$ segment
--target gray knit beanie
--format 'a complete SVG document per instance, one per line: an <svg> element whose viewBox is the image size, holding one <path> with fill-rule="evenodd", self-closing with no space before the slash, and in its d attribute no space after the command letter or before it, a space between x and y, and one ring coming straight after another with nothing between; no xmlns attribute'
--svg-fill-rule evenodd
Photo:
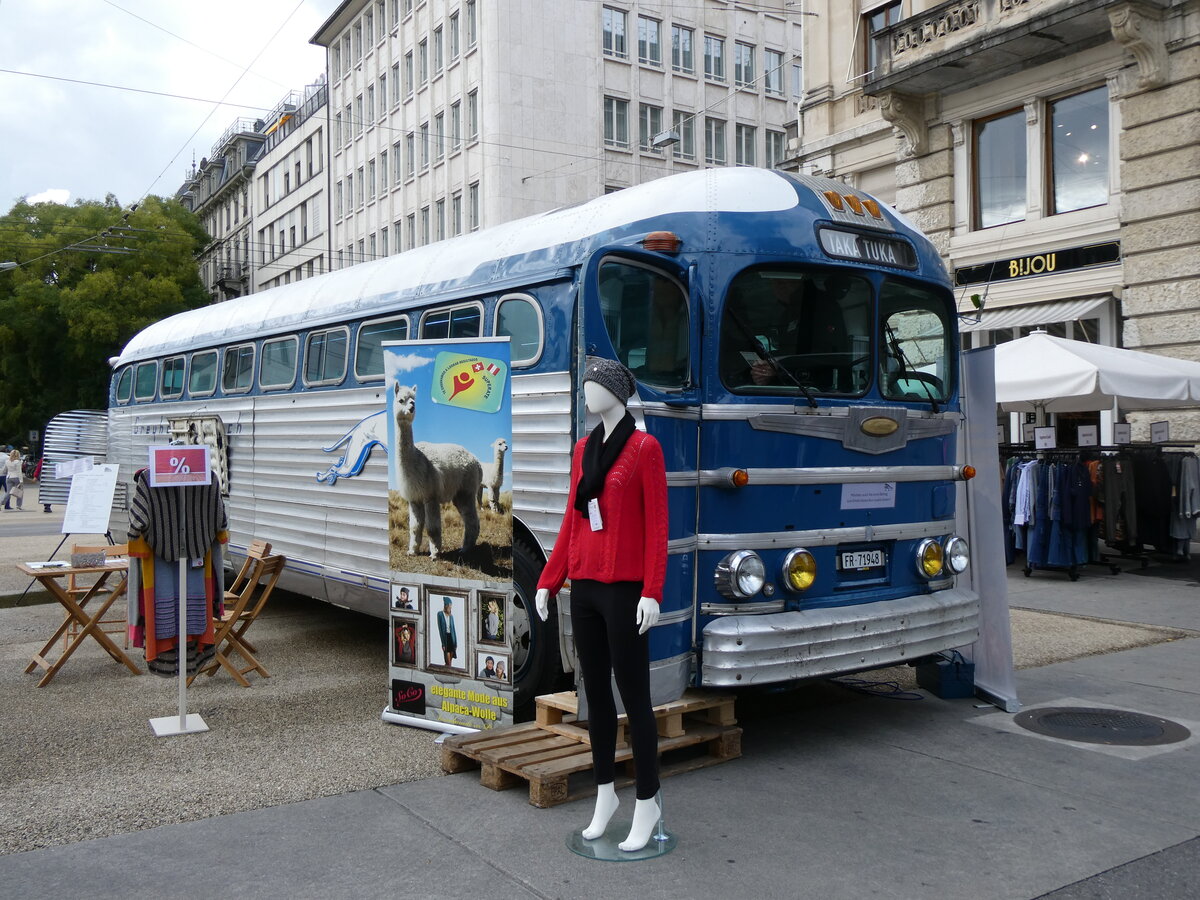
<svg viewBox="0 0 1200 900"><path fill-rule="evenodd" d="M584 382L593 381L610 391L614 396L623 401L633 396L636 390L635 378L630 370L618 361L600 357L587 356Z"/></svg>

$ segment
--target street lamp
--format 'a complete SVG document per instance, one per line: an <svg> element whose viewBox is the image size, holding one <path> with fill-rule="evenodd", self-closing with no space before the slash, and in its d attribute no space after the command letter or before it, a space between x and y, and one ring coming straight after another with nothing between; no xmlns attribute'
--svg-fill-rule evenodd
<svg viewBox="0 0 1200 900"><path fill-rule="evenodd" d="M681 138L678 132L674 130L667 130L654 135L651 141L651 146L655 149L662 149L666 147L680 142Z"/></svg>
<svg viewBox="0 0 1200 900"><path fill-rule="evenodd" d="M14 261L0 261L0 271L11 269L18 267L18 263Z"/></svg>

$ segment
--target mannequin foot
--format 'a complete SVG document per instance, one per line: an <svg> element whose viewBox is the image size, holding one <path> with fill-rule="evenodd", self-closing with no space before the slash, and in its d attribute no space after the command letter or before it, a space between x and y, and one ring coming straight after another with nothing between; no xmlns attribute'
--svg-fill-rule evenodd
<svg viewBox="0 0 1200 900"><path fill-rule="evenodd" d="M660 809L656 799L652 797L645 800L637 799L630 831L625 841L620 843L619 847L622 851L633 852L643 849L648 842L660 817Z"/></svg>
<svg viewBox="0 0 1200 900"><path fill-rule="evenodd" d="M594 814L590 823L582 832L582 837L589 840L595 839L603 835L611 818L618 806L618 801L614 784L610 783L597 786L597 796Z"/></svg>

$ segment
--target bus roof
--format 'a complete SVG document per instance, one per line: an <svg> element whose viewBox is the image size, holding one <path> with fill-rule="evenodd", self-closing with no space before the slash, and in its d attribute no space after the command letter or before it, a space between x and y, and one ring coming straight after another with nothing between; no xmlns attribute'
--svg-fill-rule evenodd
<svg viewBox="0 0 1200 900"><path fill-rule="evenodd" d="M748 167L704 169L661 178L576 205L506 223L383 258L168 317L147 327L131 339L113 365L117 366L139 359L246 340L405 308L417 299L506 281L510 276L547 274L585 259L595 245L619 241L652 230L663 217L684 213L771 213L795 208L826 184L845 189L840 183ZM903 228L911 227L889 209ZM520 258L520 266L505 263ZM800 192L801 184L813 190Z"/></svg>

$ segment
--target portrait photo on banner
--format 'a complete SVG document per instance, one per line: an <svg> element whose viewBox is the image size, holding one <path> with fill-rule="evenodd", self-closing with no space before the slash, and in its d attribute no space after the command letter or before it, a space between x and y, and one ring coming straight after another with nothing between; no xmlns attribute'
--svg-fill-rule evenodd
<svg viewBox="0 0 1200 900"><path fill-rule="evenodd" d="M447 670L466 673L470 662L468 654L469 627L466 619L467 597L465 593L429 588L426 595L425 618L426 645L427 649L426 668Z"/></svg>
<svg viewBox="0 0 1200 900"><path fill-rule="evenodd" d="M414 616L393 615L391 619L392 645L391 663L395 666L417 668L419 664L418 653L419 620Z"/></svg>
<svg viewBox="0 0 1200 900"><path fill-rule="evenodd" d="M420 594L419 588L414 585L409 585L393 583L391 587L392 607L393 611L416 611Z"/></svg>
<svg viewBox="0 0 1200 900"><path fill-rule="evenodd" d="M481 681L507 685L511 683L511 660L509 655L489 650L476 650L476 668L475 677Z"/></svg>
<svg viewBox="0 0 1200 900"><path fill-rule="evenodd" d="M512 576L512 519L511 404L507 341L466 341L414 341L399 345L385 344L384 362L387 394L388 486L388 531L390 568L398 572L490 582L508 582Z"/></svg>
<svg viewBox="0 0 1200 900"><path fill-rule="evenodd" d="M480 643L506 646L506 619L507 595L484 591L479 593L479 620L478 639Z"/></svg>

